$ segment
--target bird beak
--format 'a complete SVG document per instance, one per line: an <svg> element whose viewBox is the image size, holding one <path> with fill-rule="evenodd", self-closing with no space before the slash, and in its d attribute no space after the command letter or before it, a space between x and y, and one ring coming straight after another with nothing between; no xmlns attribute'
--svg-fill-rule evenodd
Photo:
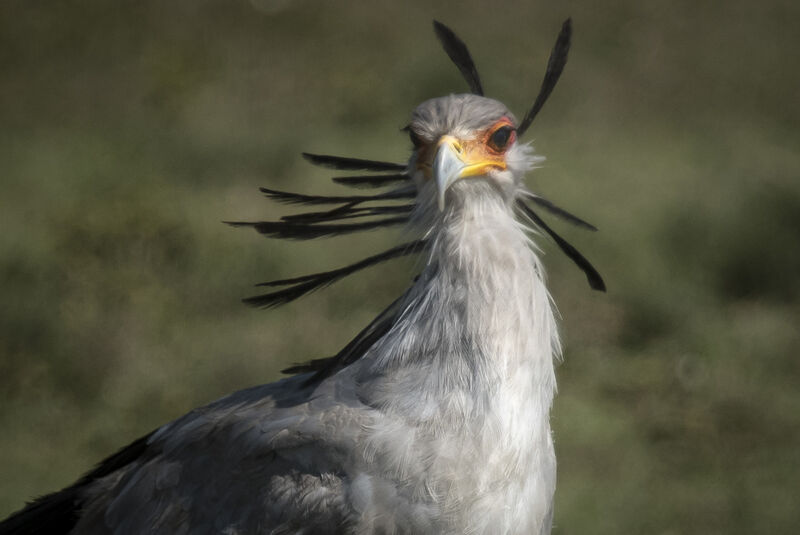
<svg viewBox="0 0 800 535"><path fill-rule="evenodd" d="M444 210L446 190L460 177L466 165L459 155L463 153L463 146L457 139L451 136L443 136L438 143L438 149L433 164L434 177L436 181L438 193L438 204L440 211Z"/></svg>
<svg viewBox="0 0 800 535"><path fill-rule="evenodd" d="M474 142L464 142L450 135L440 137L437 147L437 152L432 166L438 192L438 205L440 210L444 211L446 191L459 179L464 177L483 175L491 168L505 169L506 165L502 157L490 156Z"/></svg>

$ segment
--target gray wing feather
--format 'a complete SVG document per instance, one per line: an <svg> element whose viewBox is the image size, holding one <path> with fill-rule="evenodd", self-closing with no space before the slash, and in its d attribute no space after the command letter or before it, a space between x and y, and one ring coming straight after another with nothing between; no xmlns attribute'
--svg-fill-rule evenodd
<svg viewBox="0 0 800 535"><path fill-rule="evenodd" d="M193 412L161 428L150 438L146 455L122 469L92 483L83 493L84 505L74 534L211 533L338 533L345 531L356 515L347 498L348 488L354 476L350 454L358 434L364 428L366 411L354 398L333 385L333 381L325 382L312 392L299 387L305 377L299 376L275 383L242 391Z"/></svg>

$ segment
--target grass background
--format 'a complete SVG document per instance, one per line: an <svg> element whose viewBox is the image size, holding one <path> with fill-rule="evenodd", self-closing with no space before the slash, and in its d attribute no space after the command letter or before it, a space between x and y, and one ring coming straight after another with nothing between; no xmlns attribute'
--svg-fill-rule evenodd
<svg viewBox="0 0 800 535"><path fill-rule="evenodd" d="M562 80L531 131L537 150L549 159L528 181L536 190L601 227L594 235L554 222L597 266L609 285L608 295L590 292L581 274L550 244L544 243L550 284L561 313L566 350L553 417L559 466L555 534L795 533L800 523L800 306L800 32L800 4L793 1L623 1L507 2L315 2L298 0L6 2L0 4L0 492L0 518L20 507L29 497L66 486L101 458L162 423L238 388L273 380L285 364L328 354L340 347L408 283L408 265L383 266L278 311L252 311L239 302L257 282L342 264L397 241L395 232L309 243L271 243L252 232L228 228L220 220L274 218L281 212L256 192L259 185L310 192L337 192L326 171L309 167L298 155L303 150L402 161L410 148L399 128L422 99L467 89L433 37L430 22L435 17L452 26L470 45L489 95L504 101L521 117L537 92L550 49L563 19L574 17L574 45Z"/></svg>

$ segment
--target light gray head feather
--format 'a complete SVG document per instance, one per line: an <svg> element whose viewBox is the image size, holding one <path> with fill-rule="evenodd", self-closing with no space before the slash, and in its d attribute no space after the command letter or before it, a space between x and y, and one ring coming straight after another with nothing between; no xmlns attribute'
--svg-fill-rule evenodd
<svg viewBox="0 0 800 535"><path fill-rule="evenodd" d="M457 94L428 100L418 106L413 112L409 126L414 133L430 143L446 134L455 135L466 139L474 135L476 131L486 128L502 117L508 117L516 125L516 120L512 113L500 101L472 94Z"/></svg>

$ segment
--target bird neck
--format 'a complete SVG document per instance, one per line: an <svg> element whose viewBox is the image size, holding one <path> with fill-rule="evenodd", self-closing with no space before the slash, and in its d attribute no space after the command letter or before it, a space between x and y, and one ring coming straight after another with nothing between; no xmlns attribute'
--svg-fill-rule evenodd
<svg viewBox="0 0 800 535"><path fill-rule="evenodd" d="M476 181L471 187L448 199L448 211L434 215L427 265L406 298L404 311L389 333L378 343L365 363L378 384L369 385L370 397L383 406L394 403L409 404L393 408L417 419L427 417L419 412L429 410L433 419L439 414L455 415L468 419L488 410L509 395L524 403L534 403L546 419L555 389L553 361L559 354L560 348L554 316L540 263L524 230L515 219L507 201L485 183ZM416 391L425 399L407 395Z"/></svg>

